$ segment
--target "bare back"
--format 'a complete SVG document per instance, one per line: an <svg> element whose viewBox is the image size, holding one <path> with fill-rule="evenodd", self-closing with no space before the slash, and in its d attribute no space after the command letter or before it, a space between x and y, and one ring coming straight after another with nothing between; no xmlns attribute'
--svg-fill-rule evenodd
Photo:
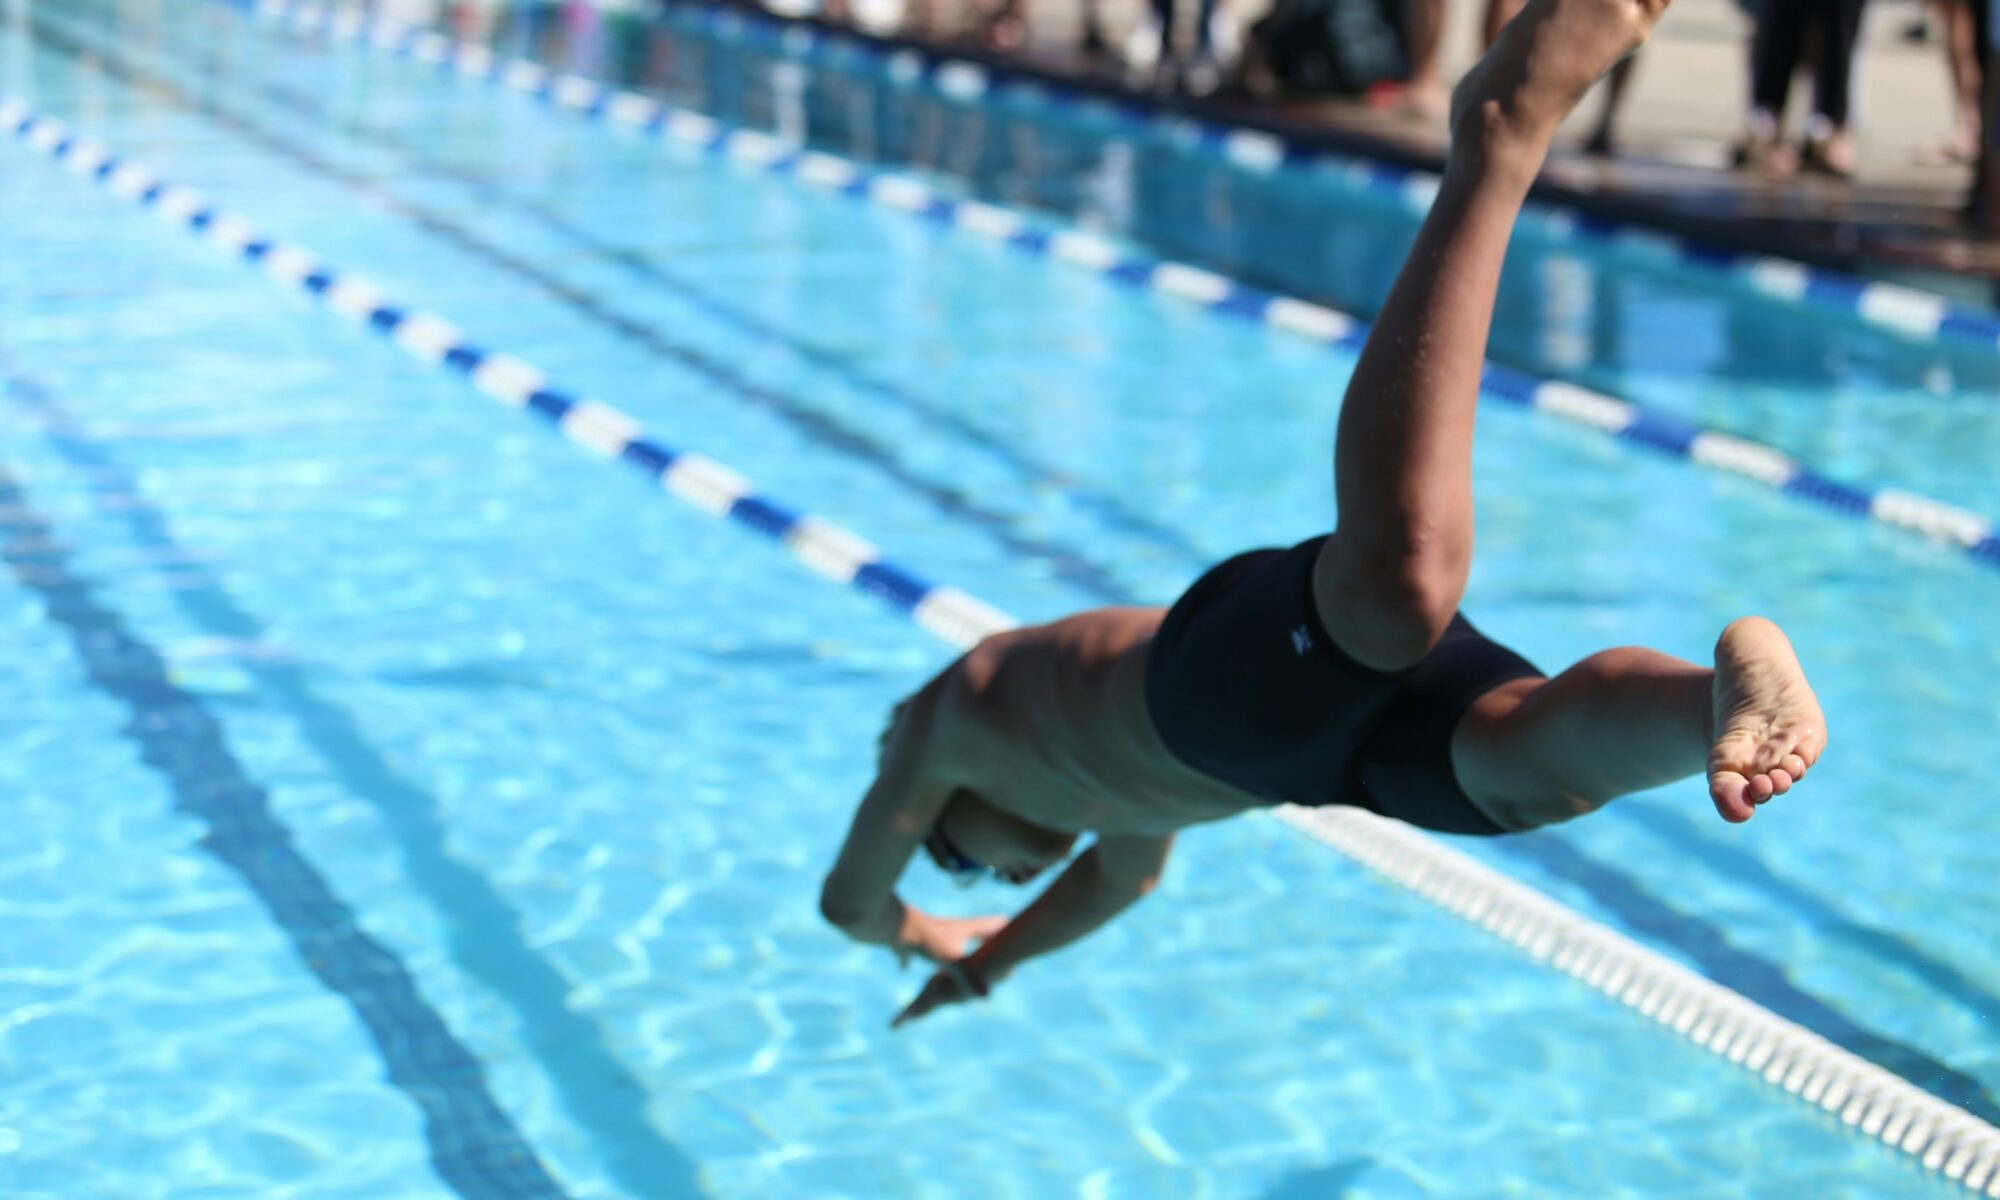
<svg viewBox="0 0 2000 1200"><path fill-rule="evenodd" d="M1147 713L1144 682L1148 650L1166 609L1125 607L1092 610L1048 624L1021 628L986 639L954 666L959 702L946 710L953 727L945 738L963 753L956 765L984 801L1034 824L1065 831L1162 836L1186 826L1229 816L1261 803L1255 798L1192 770L1163 745Z"/></svg>

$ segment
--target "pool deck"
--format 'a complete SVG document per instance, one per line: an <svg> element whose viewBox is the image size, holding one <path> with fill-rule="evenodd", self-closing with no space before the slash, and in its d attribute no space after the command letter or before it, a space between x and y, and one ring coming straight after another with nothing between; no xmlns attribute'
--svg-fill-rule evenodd
<svg viewBox="0 0 2000 1200"><path fill-rule="evenodd" d="M1606 218L1649 225L1733 250L1772 254L1877 278L1891 278L1944 292L1959 300L1991 305L2000 286L2000 237L1971 230L1960 217L1972 173L1966 165L1925 162L1925 149L1943 138L1951 123L1948 76L1939 32L1920 44L1905 36L1920 11L1914 4L1874 4L1866 15L1854 100L1859 168L1853 183L1810 174L1779 182L1730 169L1727 158L1747 112L1749 19L1732 0L1678 0L1637 67L1619 127L1620 157L1594 159L1579 148L1600 101L1588 97L1566 129L1539 187L1541 196ZM1026 0L1030 22L1027 51L1005 59L975 47L959 27L939 21L929 36L896 39L1133 98L1210 119L1261 129L1325 148L1429 168L1441 163L1446 141L1444 123L1342 100L1289 101L1193 100L1155 94L1077 52L1082 18L1078 0ZM1475 59L1480 5L1450 0L1443 51L1448 79ZM1100 0L1103 26L1114 41L1137 20L1138 0ZM1792 124L1796 130L1810 85L1802 76L1794 92Z"/></svg>

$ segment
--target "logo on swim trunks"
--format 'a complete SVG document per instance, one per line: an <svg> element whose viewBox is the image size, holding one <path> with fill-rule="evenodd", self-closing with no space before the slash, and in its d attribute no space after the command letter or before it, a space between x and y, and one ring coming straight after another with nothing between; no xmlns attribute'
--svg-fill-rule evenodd
<svg viewBox="0 0 2000 1200"><path fill-rule="evenodd" d="M1304 656L1311 648L1313 643L1307 626L1302 625L1291 632L1291 639L1297 656Z"/></svg>

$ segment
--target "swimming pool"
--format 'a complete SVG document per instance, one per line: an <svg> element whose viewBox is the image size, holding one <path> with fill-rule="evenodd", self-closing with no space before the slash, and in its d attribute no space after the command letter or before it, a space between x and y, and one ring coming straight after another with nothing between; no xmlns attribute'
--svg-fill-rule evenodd
<svg viewBox="0 0 2000 1200"><path fill-rule="evenodd" d="M1096 940L1022 974L989 1006L890 1036L885 1021L918 983L820 927L813 902L887 705L944 660L936 643L866 599L815 582L776 548L678 506L119 201L10 146L0 183L6 626L12 661L5 789L19 800L0 846L10 1067L0 1178L10 1195L1218 1195L1947 1195L1954 1186L1276 825L1250 820L1188 836L1159 896ZM585 124L364 53L260 32L239 15L183 0L128 7L118 30L44 10L5 50L6 89L468 330L948 581L1029 619L1115 598L1166 599L1210 557L1322 529L1330 516L1321 461L1348 358L915 220ZM1727 830L1690 788L1639 799L1578 827L1468 849L1884 1066L1992 1117L1994 976L1980 751L1990 731L1994 573L1959 554L1530 415L1495 408L1480 430L1481 561L1468 607L1546 664L1625 639L1697 656L1725 618L1758 606L1787 622L1826 693L1840 744L1800 802ZM1986 509L1993 398L1978 360L1783 311L1702 280L1584 261L1636 302L1603 334L1589 312L1543 323L1587 339L1593 381L1776 444L1829 471ZM1727 323L1819 366L1772 384L1739 358L1668 363L1647 322L1694 347ZM998 905L1011 895L957 896L913 871L918 903ZM1084 138L1043 114L1033 136Z"/></svg>

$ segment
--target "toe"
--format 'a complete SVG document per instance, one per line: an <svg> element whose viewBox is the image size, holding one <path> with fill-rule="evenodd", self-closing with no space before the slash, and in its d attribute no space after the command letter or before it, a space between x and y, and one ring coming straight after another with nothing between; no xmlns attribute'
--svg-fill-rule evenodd
<svg viewBox="0 0 2000 1200"><path fill-rule="evenodd" d="M1753 813L1753 801L1749 798L1750 782L1739 773L1724 770L1710 776L1710 791L1712 800L1723 819L1731 823L1741 823L1749 820Z"/></svg>
<svg viewBox="0 0 2000 1200"><path fill-rule="evenodd" d="M1780 764L1780 769L1790 776L1793 782L1800 780L1806 772L1809 765L1801 755L1795 753L1786 755Z"/></svg>
<svg viewBox="0 0 2000 1200"><path fill-rule="evenodd" d="M1792 776L1782 769L1773 769L1768 776L1773 794L1782 795L1789 791L1793 782Z"/></svg>

